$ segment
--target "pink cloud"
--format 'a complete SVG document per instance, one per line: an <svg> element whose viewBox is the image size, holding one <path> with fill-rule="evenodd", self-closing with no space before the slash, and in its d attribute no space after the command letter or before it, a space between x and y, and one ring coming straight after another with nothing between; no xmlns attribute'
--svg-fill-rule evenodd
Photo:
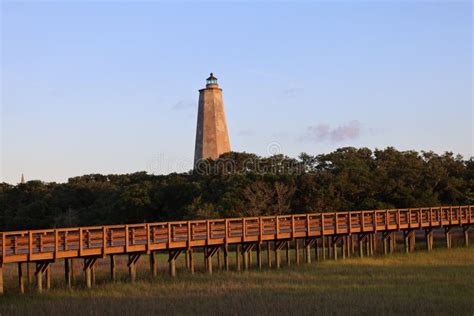
<svg viewBox="0 0 474 316"><path fill-rule="evenodd" d="M335 143L340 142L347 140L352 140L356 139L360 136L361 132L361 125L359 121L355 120L339 126L331 128L328 124L321 124L314 126L308 127L306 133L303 137L303 139L311 141L319 142L323 142L327 141Z"/></svg>

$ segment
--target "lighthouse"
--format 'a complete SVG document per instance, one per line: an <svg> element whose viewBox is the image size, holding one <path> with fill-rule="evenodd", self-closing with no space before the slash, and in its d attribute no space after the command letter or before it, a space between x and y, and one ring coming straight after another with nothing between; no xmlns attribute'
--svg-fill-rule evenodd
<svg viewBox="0 0 474 316"><path fill-rule="evenodd" d="M222 154L230 151L230 145L223 102L222 91L217 82L217 78L211 73L209 77L206 81L206 88L199 90L198 115L197 121L196 140L195 146L194 167L200 160L209 159L217 159Z"/></svg>

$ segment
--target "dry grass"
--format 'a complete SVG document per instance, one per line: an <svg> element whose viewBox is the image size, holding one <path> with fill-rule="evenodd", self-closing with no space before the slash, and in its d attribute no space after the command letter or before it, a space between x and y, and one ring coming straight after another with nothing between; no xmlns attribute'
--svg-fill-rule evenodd
<svg viewBox="0 0 474 316"><path fill-rule="evenodd" d="M198 272L194 276L184 271L182 261L178 267L178 277L174 279L167 276L164 256L160 256L162 274L155 280L150 279L146 257L140 259L139 280L133 285L126 282L127 273L124 258L120 262L120 275L123 280L114 284L107 281L108 260L104 260L98 267L97 284L92 290L83 290L78 262L76 269L76 284L73 290L62 289L62 268L59 263L55 265L53 273L53 289L40 295L33 293L21 296L15 290L15 265L10 265L6 272L7 293L0 301L0 315L32 314L39 315L64 314L93 315L178 314L230 314L234 315L251 314L448 314L474 315L474 249L457 247L452 249L436 249L430 254L423 251L408 255L400 254L384 257L360 258L295 265L277 270L268 268L261 271L217 273L211 276ZM202 263L201 256L197 262Z"/></svg>

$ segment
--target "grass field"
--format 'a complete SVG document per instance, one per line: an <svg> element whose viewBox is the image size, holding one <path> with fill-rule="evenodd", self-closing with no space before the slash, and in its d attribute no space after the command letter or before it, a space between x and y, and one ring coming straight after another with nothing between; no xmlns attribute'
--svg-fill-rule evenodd
<svg viewBox="0 0 474 316"><path fill-rule="evenodd" d="M154 280L150 279L146 258L142 258L138 281L132 285L125 281L127 273L124 258L120 262L121 281L114 283L107 281L108 260L104 260L97 268L97 285L91 290L82 289L78 262L76 269L76 284L73 290L64 289L61 265L54 266L52 289L40 295L33 292L22 296L15 292L15 265L10 266L11 271L6 276L7 294L0 299L0 315L32 314L39 315L64 314L92 315L165 314L229 314L234 315L266 314L425 314L474 315L474 248L457 247L452 249L436 249L432 252L418 251L413 254L404 254L319 262L275 269L252 270L248 272L217 272L211 276L198 272L192 275L184 271L181 264L177 278L173 279L167 276L165 270L165 257L160 257L162 274Z"/></svg>

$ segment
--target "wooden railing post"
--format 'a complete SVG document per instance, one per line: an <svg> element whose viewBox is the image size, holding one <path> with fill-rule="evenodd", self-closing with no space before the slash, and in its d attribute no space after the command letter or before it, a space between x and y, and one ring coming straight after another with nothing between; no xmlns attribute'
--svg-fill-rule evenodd
<svg viewBox="0 0 474 316"><path fill-rule="evenodd" d="M79 256L82 256L83 254L83 229L81 228L79 228Z"/></svg>
<svg viewBox="0 0 474 316"><path fill-rule="evenodd" d="M246 237L247 231L246 222L245 218L242 218L242 241L244 242L246 241Z"/></svg>
<svg viewBox="0 0 474 316"><path fill-rule="evenodd" d="M306 216L306 236L309 237L310 235L310 216L308 213Z"/></svg>
<svg viewBox="0 0 474 316"><path fill-rule="evenodd" d="M295 232L295 217L293 214L291 217L291 238L294 238Z"/></svg>
<svg viewBox="0 0 474 316"><path fill-rule="evenodd" d="M279 226L279 217L277 216L275 216L276 220L276 239L279 239L279 229L280 231Z"/></svg>
<svg viewBox="0 0 474 316"><path fill-rule="evenodd" d="M28 261L30 261L32 260L33 252L33 235L32 231L29 231L28 236Z"/></svg>
<svg viewBox="0 0 474 316"><path fill-rule="evenodd" d="M5 263L6 251L6 238L7 234L6 233L2 233L2 261L1 263L2 265L4 261ZM2 280L2 288L3 286L3 278ZM3 294L3 291L2 292Z"/></svg>
<svg viewBox="0 0 474 316"><path fill-rule="evenodd" d="M54 229L54 245L55 243L54 250L54 259L58 258L57 257L58 251L58 244L59 246L58 237L58 233L57 229Z"/></svg>
<svg viewBox="0 0 474 316"><path fill-rule="evenodd" d="M189 250L191 243L191 222L189 221L187 221L187 247Z"/></svg>
<svg viewBox="0 0 474 316"><path fill-rule="evenodd" d="M352 214L350 211L348 214L348 228L349 234L352 234Z"/></svg>
<svg viewBox="0 0 474 316"><path fill-rule="evenodd" d="M128 253L129 247L129 229L128 225L125 225L125 252ZM169 240L168 241L169 243Z"/></svg>
<svg viewBox="0 0 474 316"><path fill-rule="evenodd" d="M325 222L324 213L321 213L321 235L324 236L325 228Z"/></svg>
<svg viewBox="0 0 474 316"><path fill-rule="evenodd" d="M146 224L146 250L147 254L150 254L150 224Z"/></svg>
<svg viewBox="0 0 474 316"><path fill-rule="evenodd" d="M102 233L102 254L105 259L106 254L107 242L107 233L106 226L103 226Z"/></svg>

